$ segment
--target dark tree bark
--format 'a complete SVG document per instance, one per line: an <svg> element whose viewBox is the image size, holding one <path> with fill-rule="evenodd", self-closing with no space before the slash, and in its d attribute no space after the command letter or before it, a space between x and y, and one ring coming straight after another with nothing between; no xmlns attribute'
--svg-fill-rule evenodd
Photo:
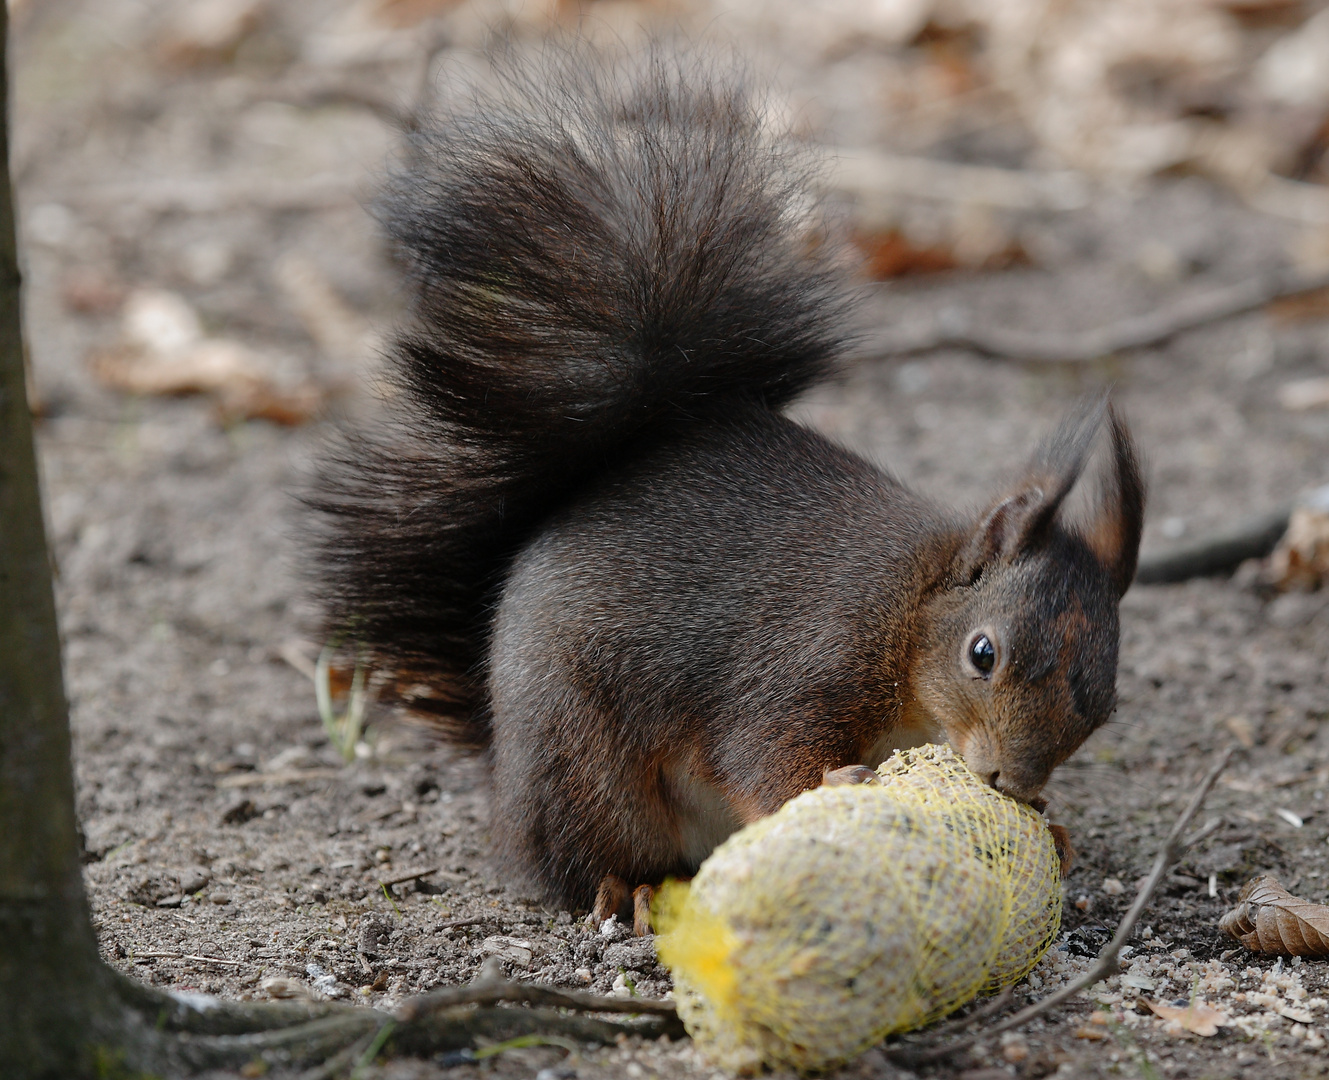
<svg viewBox="0 0 1329 1080"><path fill-rule="evenodd" d="M20 318L20 285L8 158L8 124L0 123L0 377L0 1067L5 1075L72 1076L79 1072L80 1050L68 1032L93 1029L105 988L80 876L68 726L49 560L46 547L25 378ZM7 26L6 6L0 3L0 115L7 121L8 92L3 61Z"/></svg>

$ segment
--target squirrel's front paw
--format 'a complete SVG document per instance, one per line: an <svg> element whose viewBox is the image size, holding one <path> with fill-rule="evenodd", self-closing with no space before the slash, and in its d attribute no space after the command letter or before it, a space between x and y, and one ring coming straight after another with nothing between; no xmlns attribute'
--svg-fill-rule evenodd
<svg viewBox="0 0 1329 1080"><path fill-rule="evenodd" d="M1060 865L1060 872L1063 879L1069 874L1074 860L1075 852L1068 830L1063 826L1050 823L1049 828L1053 838L1054 846Z"/></svg>
<svg viewBox="0 0 1329 1080"><path fill-rule="evenodd" d="M876 771L864 765L859 764L846 766L834 769L826 768L823 773L823 786L843 786L859 784L872 784L879 783L880 779Z"/></svg>

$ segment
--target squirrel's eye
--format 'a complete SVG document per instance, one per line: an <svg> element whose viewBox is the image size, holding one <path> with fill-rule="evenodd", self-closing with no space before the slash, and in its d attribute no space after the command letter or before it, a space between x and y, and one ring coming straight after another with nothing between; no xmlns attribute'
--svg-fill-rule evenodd
<svg viewBox="0 0 1329 1080"><path fill-rule="evenodd" d="M992 643L986 635L980 634L973 639L969 649L969 660L977 671L985 678L990 675L995 665L996 657L995 649Z"/></svg>

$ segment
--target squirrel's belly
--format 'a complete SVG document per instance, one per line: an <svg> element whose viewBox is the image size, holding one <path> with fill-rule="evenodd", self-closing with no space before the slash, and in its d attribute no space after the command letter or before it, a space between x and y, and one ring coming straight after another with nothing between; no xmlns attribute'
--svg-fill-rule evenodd
<svg viewBox="0 0 1329 1080"><path fill-rule="evenodd" d="M921 717L913 722L899 723L891 727L865 752L863 764L875 768L890 757L897 750L903 750L938 743L946 743L946 738L944 732L939 725Z"/></svg>
<svg viewBox="0 0 1329 1080"><path fill-rule="evenodd" d="M723 797L718 787L699 779L684 766L676 765L666 768L665 775L672 797L679 838L680 855L689 866L696 867L721 843L740 828L743 824Z"/></svg>

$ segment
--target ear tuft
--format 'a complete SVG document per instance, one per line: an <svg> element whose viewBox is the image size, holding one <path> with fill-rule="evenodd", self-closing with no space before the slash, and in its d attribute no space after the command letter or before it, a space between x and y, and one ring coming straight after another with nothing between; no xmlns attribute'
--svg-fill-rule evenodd
<svg viewBox="0 0 1329 1080"><path fill-rule="evenodd" d="M1100 397L1088 403L1062 423L1037 449L1023 476L1014 488L992 505L979 521L961 555L962 574L972 582L986 565L1002 561L1010 561L1036 547L1044 541L1063 503L1083 472L1091 448L1106 411L1106 398Z"/></svg>
<svg viewBox="0 0 1329 1080"><path fill-rule="evenodd" d="M1109 407L1108 413L1112 446L1112 463L1095 517L1082 531L1084 540L1114 582L1119 596L1124 595L1136 574L1146 498L1146 487L1139 455L1125 422L1115 408Z"/></svg>

